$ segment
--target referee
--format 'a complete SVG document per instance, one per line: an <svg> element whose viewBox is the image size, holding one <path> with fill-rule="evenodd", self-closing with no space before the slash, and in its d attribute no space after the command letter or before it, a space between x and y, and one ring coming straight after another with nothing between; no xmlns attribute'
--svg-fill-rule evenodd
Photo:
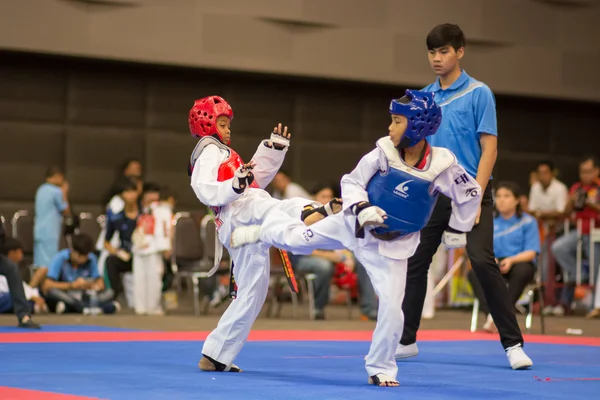
<svg viewBox="0 0 600 400"><path fill-rule="evenodd" d="M468 233L466 249L474 271L483 289L491 314L500 334L502 344L513 369L523 369L533 366L532 360L523 352L523 338L511 304L506 286L494 258L493 237L493 202L490 181L497 154L497 125L494 95L488 86L474 79L459 67L459 63L464 55L465 39L463 32L457 25L443 24L433 28L426 38L430 65L439 79L422 90L433 92L437 103L442 107L443 119L437 134L428 138L431 145L449 149L455 154L459 163L480 185L483 191L482 202L474 228ZM406 292L403 304L405 319L404 331L396 353L396 360L418 355L416 339L427 289L427 274L434 254L440 244L443 232L447 229L452 207L450 199L440 195L428 224L421 232L421 242L414 256L409 259ZM456 185L464 184L459 179L455 180Z"/></svg>

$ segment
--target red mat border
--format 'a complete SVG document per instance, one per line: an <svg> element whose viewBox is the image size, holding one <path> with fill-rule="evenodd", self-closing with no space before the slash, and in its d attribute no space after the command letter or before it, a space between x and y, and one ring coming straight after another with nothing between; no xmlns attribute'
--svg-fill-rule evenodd
<svg viewBox="0 0 600 400"><path fill-rule="evenodd" d="M159 341L204 341L210 332L199 331L167 332L141 331L143 332L37 332L15 333L0 333L0 343L80 343L103 342L136 342ZM266 330L257 330L250 333L249 341L371 341L372 331L327 331L309 330L305 331L295 330L286 331ZM484 333L472 333L468 331L446 330L432 330L428 331L419 331L418 341L467 341L472 340L499 341L498 336ZM525 335L525 342L536 343L600 346L600 338L592 337L566 336Z"/></svg>
<svg viewBox="0 0 600 400"><path fill-rule="evenodd" d="M100 400L97 398L89 397L49 392L17 388L2 386L0 386L0 398L4 400L37 400L41 399L48 400Z"/></svg>

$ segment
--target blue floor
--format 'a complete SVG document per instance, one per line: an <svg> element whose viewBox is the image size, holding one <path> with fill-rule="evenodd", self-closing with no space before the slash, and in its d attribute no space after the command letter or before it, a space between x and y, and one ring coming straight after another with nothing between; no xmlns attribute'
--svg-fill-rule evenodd
<svg viewBox="0 0 600 400"><path fill-rule="evenodd" d="M424 342L420 344L421 355L399 363L400 388L377 388L367 385L363 357L370 344L366 342L249 342L236 362L245 370L242 374L200 372L196 367L202 343L184 342L1 344L0 385L106 399L233 400L305 399L318 400L385 399L566 399L598 399L600 380L559 380L566 378L600 378L600 348L596 347L539 344L528 344L526 348L536 365L532 371L511 371L499 343L490 341ZM534 376L552 379L548 383L537 380Z"/></svg>

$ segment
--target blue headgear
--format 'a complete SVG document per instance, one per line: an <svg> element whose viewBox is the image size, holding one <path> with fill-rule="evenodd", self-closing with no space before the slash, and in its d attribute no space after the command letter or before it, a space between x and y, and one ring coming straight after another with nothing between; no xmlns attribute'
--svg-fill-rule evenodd
<svg viewBox="0 0 600 400"><path fill-rule="evenodd" d="M442 118L442 110L435 102L433 93L413 90L406 90L404 98L392 100L390 104L390 114L394 114L401 115L407 118L407 127L398 147L405 148L414 146L427 136L435 134L440 125ZM406 98L410 101L405 102Z"/></svg>

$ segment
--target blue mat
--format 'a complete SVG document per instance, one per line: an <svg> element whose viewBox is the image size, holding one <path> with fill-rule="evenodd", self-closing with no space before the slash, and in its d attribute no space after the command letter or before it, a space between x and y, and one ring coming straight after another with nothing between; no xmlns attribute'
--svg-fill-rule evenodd
<svg viewBox="0 0 600 400"><path fill-rule="evenodd" d="M43 325L41 330L35 330L18 328L15 321L15 326L0 326L0 333L25 333L48 332L123 332L140 331L142 330L129 329L116 327L98 326L76 325Z"/></svg>
<svg viewBox="0 0 600 400"><path fill-rule="evenodd" d="M528 344L526 348L536 364L532 371L512 371L499 344L495 342L424 342L420 344L421 356L398 363L401 388L378 388L368 385L363 358L370 344L366 342L249 342L236 362L245 370L242 374L200 372L196 367L202 343L186 342L75 343L69 344L3 344L0 368L0 386L17 386L21 388L117 400L148 399L265 400L276 399L345 400L374 398L378 400L397 399L541 399L598 399L600 381L554 380L560 378L600 378L600 347ZM534 376L554 379L548 382L537 381Z"/></svg>

